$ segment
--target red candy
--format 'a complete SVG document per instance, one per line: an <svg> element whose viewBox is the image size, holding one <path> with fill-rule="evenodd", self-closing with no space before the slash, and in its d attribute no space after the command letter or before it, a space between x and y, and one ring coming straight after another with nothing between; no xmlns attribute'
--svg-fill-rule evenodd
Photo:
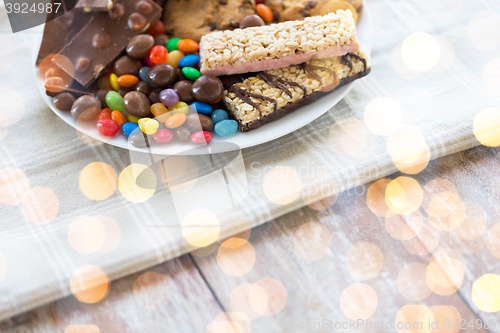
<svg viewBox="0 0 500 333"><path fill-rule="evenodd" d="M213 139L213 135L209 132L205 131L199 131L192 134L191 138L191 142L197 144L203 144L208 143Z"/></svg>
<svg viewBox="0 0 500 333"><path fill-rule="evenodd" d="M149 56L150 61L156 64L164 63L167 59L168 51L166 47L161 45L155 45L151 50Z"/></svg>
<svg viewBox="0 0 500 333"><path fill-rule="evenodd" d="M119 129L120 129L118 124L114 121L109 119L102 119L98 120L96 125L97 129L102 135L106 136L110 136L110 137L118 133Z"/></svg>
<svg viewBox="0 0 500 333"><path fill-rule="evenodd" d="M111 116L112 110L109 108L104 108L98 115L97 120L105 119L109 120L112 119L112 114Z"/></svg>
<svg viewBox="0 0 500 333"><path fill-rule="evenodd" d="M171 141L173 141L172 140L174 136L173 132L167 129L160 129L162 130L158 130L152 137L153 137L153 141L157 144L165 144Z"/></svg>
<svg viewBox="0 0 500 333"><path fill-rule="evenodd" d="M163 22L160 20L158 20L152 24L149 29L149 34L153 36L153 37L165 33L165 28Z"/></svg>

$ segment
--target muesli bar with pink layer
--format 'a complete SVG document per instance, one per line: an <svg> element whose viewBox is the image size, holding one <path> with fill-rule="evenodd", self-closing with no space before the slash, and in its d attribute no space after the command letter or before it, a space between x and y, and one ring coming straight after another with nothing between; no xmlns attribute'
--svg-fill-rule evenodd
<svg viewBox="0 0 500 333"><path fill-rule="evenodd" d="M232 30L213 32L202 37L200 45L201 69L201 74L218 76L262 71L300 64L313 59L321 59L340 56L357 51L359 47L354 19L350 10L341 10L322 16L307 17L302 21L289 21L271 25Z"/></svg>

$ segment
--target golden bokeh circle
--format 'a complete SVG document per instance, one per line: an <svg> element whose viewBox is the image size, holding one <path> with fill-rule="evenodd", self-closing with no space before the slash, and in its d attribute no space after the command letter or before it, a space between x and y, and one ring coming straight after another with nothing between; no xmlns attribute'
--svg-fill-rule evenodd
<svg viewBox="0 0 500 333"><path fill-rule="evenodd" d="M440 47L435 37L429 34L421 32L415 32L409 36L403 41L401 49L401 57L406 66L412 70L418 72L425 72L433 68L438 63L440 55Z"/></svg>
<svg viewBox="0 0 500 333"><path fill-rule="evenodd" d="M434 67L430 69L430 72L435 73L442 73L449 69L452 65L454 61L455 57L455 48L449 39L443 36L434 35L434 37L438 43L440 48L440 54L439 59L437 63ZM437 1L433 0L431 1ZM453 0L451 1L457 1Z"/></svg>
<svg viewBox="0 0 500 333"><path fill-rule="evenodd" d="M15 168L8 167L6 168L0 169L0 203L8 205L17 205L22 202L23 199L30 187L28 178L22 170Z"/></svg>
<svg viewBox="0 0 500 333"><path fill-rule="evenodd" d="M428 206L432 199L437 195L443 192L452 192L458 195L458 191L455 186L452 182L441 178L436 178L425 185L423 189L424 195L422 203L422 207L428 211Z"/></svg>
<svg viewBox="0 0 500 333"><path fill-rule="evenodd" d="M433 315L429 308L423 305L410 304L404 306L397 312L395 320L395 326L398 333L431 333L432 328L429 328L429 322L433 322Z"/></svg>
<svg viewBox="0 0 500 333"><path fill-rule="evenodd" d="M183 218L181 226L183 238L191 245L198 247L206 247L213 243L218 239L220 232L220 223L216 215L211 211L204 209L194 209Z"/></svg>
<svg viewBox="0 0 500 333"><path fill-rule="evenodd" d="M500 259L500 223L497 223L489 230L488 235L487 242L487 246L492 255Z"/></svg>
<svg viewBox="0 0 500 333"><path fill-rule="evenodd" d="M409 300L414 301L420 301L424 299L430 295L432 291L429 287L426 282L427 265L419 262L414 262L409 264L402 268L398 274L397 281L397 288L403 297Z"/></svg>
<svg viewBox="0 0 500 333"><path fill-rule="evenodd" d="M471 240L475 239L479 237L483 234L486 229L485 221L478 217L471 215L467 215L463 222L460 226L453 230L454 234L460 239L465 240Z"/></svg>
<svg viewBox="0 0 500 333"><path fill-rule="evenodd" d="M252 226L247 216L243 212L234 209L230 209L223 213L218 215L219 221L221 222L221 226L224 227L228 234L230 234L234 237L243 239L248 240L251 234L251 230ZM235 233L231 231L235 227L239 228L238 229L239 232ZM218 239L218 242L221 243L230 237L227 237L223 239ZM240 232L239 230L244 230Z"/></svg>
<svg viewBox="0 0 500 333"><path fill-rule="evenodd" d="M449 295L457 291L462 285L465 273L464 269L458 260L451 257L438 257L429 263L426 274L426 282L430 289L435 293L441 295Z"/></svg>
<svg viewBox="0 0 500 333"><path fill-rule="evenodd" d="M375 148L376 142L373 138L373 134L370 133L365 125L362 121L352 117L342 117L344 118L337 119L330 128L329 133L329 142L334 149L341 153L358 158L363 158L372 153Z"/></svg>
<svg viewBox="0 0 500 333"><path fill-rule="evenodd" d="M373 288L368 285L360 283L355 283L346 288L341 294L340 303L340 307L342 311L348 318L353 320L362 319L367 319L373 315L377 307L378 299L377 295L373 289Z"/></svg>
<svg viewBox="0 0 500 333"><path fill-rule="evenodd" d="M490 147L496 147L500 146L500 108L494 107L487 107L479 112L474 118L473 129L474 134L476 138L482 145Z"/></svg>
<svg viewBox="0 0 500 333"><path fill-rule="evenodd" d="M384 97L380 97L374 99L366 105L364 113L364 122L368 129L374 134L382 136L387 136L395 132L400 126L402 118L402 113L400 105L393 99Z"/></svg>
<svg viewBox="0 0 500 333"><path fill-rule="evenodd" d="M85 196L91 200L95 200L100 201L108 198L115 193L117 185L117 175L113 167L106 163L102 162L92 162L82 169L79 176L79 185L80 189Z"/></svg>
<svg viewBox="0 0 500 333"><path fill-rule="evenodd" d="M313 261L321 259L329 252L331 245L332 237L328 229L320 223L314 222L309 222L304 224L295 231L293 245L296 252L304 259Z"/></svg>
<svg viewBox="0 0 500 333"><path fill-rule="evenodd" d="M67 235L68 241L75 251L86 254L98 252L99 253L109 253L117 247L120 241L121 235L121 230L117 222L109 216L80 216L71 222L69 226Z"/></svg>
<svg viewBox="0 0 500 333"><path fill-rule="evenodd" d="M83 303L97 303L104 299L109 293L111 283L106 273L98 267L90 265L85 265L74 271L71 277L70 286L71 291L78 300Z"/></svg>
<svg viewBox="0 0 500 333"><path fill-rule="evenodd" d="M184 193L192 189L196 184L198 178L199 172L197 165L191 157L182 155L177 155L166 158L162 163L163 169L163 179L167 188L174 193Z"/></svg>
<svg viewBox="0 0 500 333"><path fill-rule="evenodd" d="M422 213L418 210L408 215L401 215L395 214L390 210L388 210L385 217L385 227L388 233L394 238L398 240L409 240L413 238L422 230L423 222L423 217Z"/></svg>
<svg viewBox="0 0 500 333"><path fill-rule="evenodd" d="M500 57L492 60L487 63L484 68L483 73L483 82L484 84L491 94L495 95L500 96Z"/></svg>
<svg viewBox="0 0 500 333"><path fill-rule="evenodd" d="M231 311L237 316L243 319L247 319L252 321L257 319L266 312L268 304L268 296L264 289L257 284L247 283L243 283L234 289L231 293L229 302Z"/></svg>
<svg viewBox="0 0 500 333"><path fill-rule="evenodd" d="M263 189L264 193L269 200L275 204L284 205L290 204L297 199L300 193L302 180L296 170L290 167L282 166L277 166L266 172L263 182Z"/></svg>
<svg viewBox="0 0 500 333"><path fill-rule="evenodd" d="M51 189L44 187L36 186L29 190L23 200L22 205L22 212L29 222L39 225L44 225L52 221L57 215L59 208L59 201L55 193Z"/></svg>
<svg viewBox="0 0 500 333"><path fill-rule="evenodd" d="M385 201L390 210L395 214L408 215L413 213L420 207L423 197L423 192L418 182L412 178L402 176L393 180L387 185L385 195Z"/></svg>
<svg viewBox="0 0 500 333"><path fill-rule="evenodd" d="M244 318L244 313L240 313L236 314L231 312L222 312L217 315L212 322L210 322L207 326L205 333L251 333L251 324L250 320Z"/></svg>
<svg viewBox="0 0 500 333"><path fill-rule="evenodd" d="M288 295L287 290L283 284L279 281L275 279L271 278L263 278L255 283L262 288L265 292L267 296L267 306L266 311L262 314L265 316L273 316L279 313L283 310L286 305Z"/></svg>
<svg viewBox="0 0 500 333"><path fill-rule="evenodd" d="M346 258L346 265L349 271L355 278L362 279L370 279L376 276L381 271L384 260L383 254L377 245L369 242L359 242L352 247L347 253Z"/></svg>
<svg viewBox="0 0 500 333"><path fill-rule="evenodd" d="M464 222L467 212L467 208L464 202L462 201L457 193L445 191L438 194L428 204L427 212L429 221L437 230L450 231L454 230Z"/></svg>
<svg viewBox="0 0 500 333"><path fill-rule="evenodd" d="M391 183L390 179L383 178L376 181L371 185L369 187L367 193L366 201L369 208L376 216L381 217L385 217L389 210L389 206L387 204L385 200L385 195L387 186Z"/></svg>
<svg viewBox="0 0 500 333"><path fill-rule="evenodd" d="M481 311L490 313L494 313L500 311L500 275L487 273L489 274L485 274L476 280L473 284L471 294L471 298L474 303Z"/></svg>
<svg viewBox="0 0 500 333"><path fill-rule="evenodd" d="M236 238L230 238L221 244L217 253L217 262L222 271L228 275L233 276L242 276L249 272L254 266L256 255L253 247L247 240Z"/></svg>
<svg viewBox="0 0 500 333"><path fill-rule="evenodd" d="M424 223L422 229L417 236L409 240L403 240L402 242L404 246L410 253L415 255L424 256L435 250L439 242L440 233L429 223Z"/></svg>
<svg viewBox="0 0 500 333"><path fill-rule="evenodd" d="M498 32L500 29L500 17L498 14L491 12L480 12L473 16L469 21L467 25L467 36L469 40L475 48L483 51L495 49L500 43L500 38L498 38Z"/></svg>
<svg viewBox="0 0 500 333"><path fill-rule="evenodd" d="M336 202L339 190L339 187L334 178L326 174L317 173L308 177L304 182L301 189L301 197L308 207L314 210L325 210L331 207Z"/></svg>
<svg viewBox="0 0 500 333"><path fill-rule="evenodd" d="M140 275L134 283L133 290L133 294L134 298L141 307L150 310L157 310L168 304L170 297L170 287L168 278L164 275L160 273L150 271Z"/></svg>
<svg viewBox="0 0 500 333"><path fill-rule="evenodd" d="M403 124L399 129L390 135L387 140L387 149L395 165L401 172L409 174L417 174L426 168L430 159L430 150L424 138L418 129Z"/></svg>
<svg viewBox="0 0 500 333"><path fill-rule="evenodd" d="M219 244L220 243L215 242L205 247L198 248L194 250L193 250L189 253L191 254L198 257L206 257L218 250Z"/></svg>
<svg viewBox="0 0 500 333"><path fill-rule="evenodd" d="M450 257L454 259L460 263L464 270L466 269L466 262L464 257L463 256L458 250L450 248L441 248L433 252L431 257L429 260L430 263L440 257Z"/></svg>
<svg viewBox="0 0 500 333"><path fill-rule="evenodd" d="M140 203L147 200L155 193L156 187L156 176L151 168L142 164L131 164L121 171L118 181L118 189L125 199L131 202ZM137 184L137 178L140 176L141 184Z"/></svg>
<svg viewBox="0 0 500 333"><path fill-rule="evenodd" d="M448 305L435 305L430 308L434 321L438 323L438 328L434 328L431 333L459 333L461 325L458 325L461 321L462 318L460 313L454 306ZM443 325L449 321L450 325ZM457 323L457 325L453 325L453 323Z"/></svg>

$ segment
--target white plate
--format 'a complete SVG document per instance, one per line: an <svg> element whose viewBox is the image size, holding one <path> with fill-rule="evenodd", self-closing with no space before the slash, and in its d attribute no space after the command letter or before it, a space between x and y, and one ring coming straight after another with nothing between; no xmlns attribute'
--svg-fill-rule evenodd
<svg viewBox="0 0 500 333"><path fill-rule="evenodd" d="M93 138L118 147L126 149L162 155L195 155L228 151L251 147L268 142L288 134L300 128L313 121L334 107L353 87L355 82L350 83L330 94L326 95L315 102L300 108L284 117L247 133L239 132L227 138L221 138L217 134L208 146L197 149L196 145L189 143L172 142L164 145L151 147L149 149L137 148L129 144L126 136L118 134L111 138L101 135L97 130L93 121L84 122L75 120L70 113L58 110L54 105L52 98L45 94L45 90L40 81L36 79L37 85L47 105L64 121L79 131ZM364 1L362 14L359 19L357 27L358 39L363 49L367 54L371 54L371 38L373 31L372 15L367 1ZM41 41L41 36L34 48L33 62L35 61ZM34 76L37 77L37 69Z"/></svg>

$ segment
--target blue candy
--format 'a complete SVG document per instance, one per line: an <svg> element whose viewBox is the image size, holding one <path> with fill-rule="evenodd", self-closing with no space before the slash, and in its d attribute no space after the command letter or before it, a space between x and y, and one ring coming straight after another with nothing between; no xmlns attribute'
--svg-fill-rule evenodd
<svg viewBox="0 0 500 333"><path fill-rule="evenodd" d="M196 55L189 55L184 57L179 60L178 65L180 68L187 67L192 67L196 66L199 62L200 61L200 57Z"/></svg>
<svg viewBox="0 0 500 333"><path fill-rule="evenodd" d="M128 122L122 125L122 131L127 137L131 135L137 128L139 128L138 124L132 122Z"/></svg>
<svg viewBox="0 0 500 333"><path fill-rule="evenodd" d="M225 110L219 109L216 110L212 112L211 118L214 123L215 124L223 120L228 119L228 114Z"/></svg>
<svg viewBox="0 0 500 333"><path fill-rule="evenodd" d="M206 115L210 115L213 111L213 110L212 106L206 103L196 101L191 104L191 107L198 113Z"/></svg>
<svg viewBox="0 0 500 333"><path fill-rule="evenodd" d="M223 120L215 124L215 131L218 135L222 137L226 137L232 135L237 131L238 127L238 123L234 120Z"/></svg>
<svg viewBox="0 0 500 333"><path fill-rule="evenodd" d="M146 67L142 67L139 72L139 76L141 79L142 80L148 83L153 88L157 88L157 86L150 81L149 76L150 68L145 66Z"/></svg>

